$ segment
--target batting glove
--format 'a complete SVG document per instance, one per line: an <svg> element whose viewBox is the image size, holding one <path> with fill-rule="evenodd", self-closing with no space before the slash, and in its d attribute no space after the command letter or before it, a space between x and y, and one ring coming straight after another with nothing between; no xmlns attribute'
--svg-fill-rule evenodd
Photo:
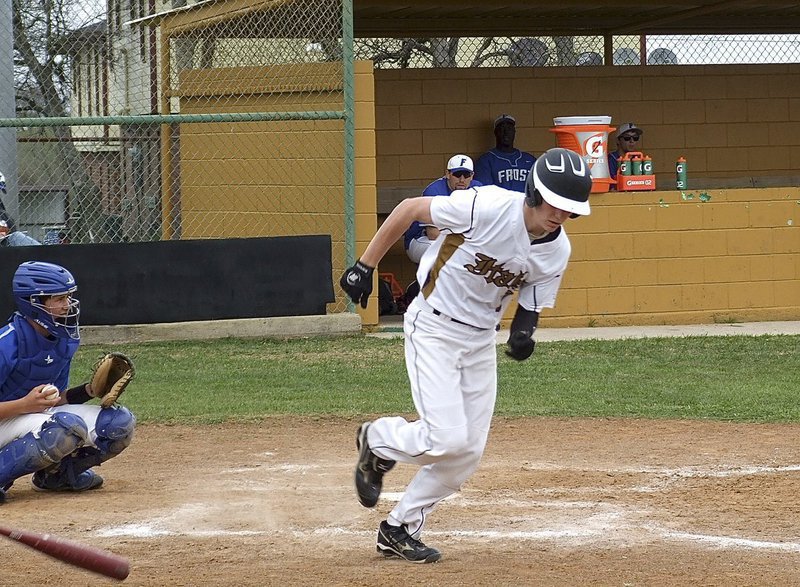
<svg viewBox="0 0 800 587"><path fill-rule="evenodd" d="M507 346L506 355L518 361L522 361L528 358L533 354L535 346L535 342L532 337L532 332L522 330L513 332L510 336L507 342Z"/></svg>
<svg viewBox="0 0 800 587"><path fill-rule="evenodd" d="M355 265L347 269L343 274L340 280L340 285L354 303L360 303L362 308L366 308L368 303L368 299L373 290L372 279L374 268L364 264L359 260Z"/></svg>

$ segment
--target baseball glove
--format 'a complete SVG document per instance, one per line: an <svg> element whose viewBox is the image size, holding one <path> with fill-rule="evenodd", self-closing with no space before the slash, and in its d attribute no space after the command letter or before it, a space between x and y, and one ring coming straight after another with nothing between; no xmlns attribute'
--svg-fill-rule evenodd
<svg viewBox="0 0 800 587"><path fill-rule="evenodd" d="M95 364L91 377L89 394L95 398L101 398L101 406L107 408L114 404L125 389L134 376L135 370L132 360L122 353L114 352L103 355Z"/></svg>

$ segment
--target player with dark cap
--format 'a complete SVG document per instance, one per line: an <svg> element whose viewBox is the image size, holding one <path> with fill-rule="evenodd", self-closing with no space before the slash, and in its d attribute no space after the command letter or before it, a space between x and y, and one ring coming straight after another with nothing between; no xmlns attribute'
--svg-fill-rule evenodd
<svg viewBox="0 0 800 587"><path fill-rule="evenodd" d="M377 552L420 564L439 560L442 553L419 540L424 526L435 506L462 486L476 470L488 439L497 390L496 328L516 290L520 294L505 353L519 362L530 357L535 345L533 337L541 309L553 306L572 249L562 225L570 217L590 214L589 195L592 183L588 164L577 153L557 147L544 153L536 162L522 193L490 185L455 191L448 197L416 197L403 200L383 223L356 264L345 271L339 283L353 301L366 307L371 293L374 269L412 220L434 225L442 232L423 255L416 274L422 289L404 314L405 359L417 420L386 416L361 425L357 434L358 459L355 474L356 493L362 506L374 507L380 498L383 476L399 462L420 467L398 503L380 525L377 537Z"/></svg>
<svg viewBox="0 0 800 587"><path fill-rule="evenodd" d="M475 164L475 180L485 185L496 185L514 191L523 192L529 172L532 168L536 158L531 154L520 150L514 147L516 131L516 119L508 114L502 114L495 119L494 124L495 147L482 155Z"/></svg>

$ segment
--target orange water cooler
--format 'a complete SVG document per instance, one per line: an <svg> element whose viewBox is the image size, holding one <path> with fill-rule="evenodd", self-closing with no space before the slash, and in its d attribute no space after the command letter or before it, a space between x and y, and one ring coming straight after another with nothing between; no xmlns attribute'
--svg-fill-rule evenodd
<svg viewBox="0 0 800 587"><path fill-rule="evenodd" d="M616 128L610 126L611 116L571 116L554 118L554 127L549 130L556 134L557 146L575 151L585 158L590 168L592 180L592 193L608 192L611 184L616 182L610 177L608 165L608 136Z"/></svg>

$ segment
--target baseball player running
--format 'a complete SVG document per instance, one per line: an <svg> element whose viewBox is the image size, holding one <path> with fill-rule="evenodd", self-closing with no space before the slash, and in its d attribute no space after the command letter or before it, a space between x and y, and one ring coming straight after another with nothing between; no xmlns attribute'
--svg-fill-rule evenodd
<svg viewBox="0 0 800 587"><path fill-rule="evenodd" d="M357 433L358 458L354 481L359 502L366 507L375 507L380 495L383 477L398 461L420 466L401 499L378 529L377 552L418 563L437 562L442 553L419 540L428 516L440 501L458 490L476 469L485 447L494 408L497 387L495 330L515 290L519 290L519 305L511 325L506 354L521 362L534 352L533 336L542 307L552 307L570 254L570 243L561 225L567 218L589 214L590 172L584 160L573 151L557 148L547 151L536 162L522 194L494 186L483 186L454 192L450 197L417 197L401 201L379 229L356 264L345 271L339 283L354 302L366 307L372 289L373 273L380 260L413 220L437 226L441 233L421 259L416 278L423 287L404 315L405 357L413 400L419 419L410 422L401 417L384 417L362 424Z"/></svg>

